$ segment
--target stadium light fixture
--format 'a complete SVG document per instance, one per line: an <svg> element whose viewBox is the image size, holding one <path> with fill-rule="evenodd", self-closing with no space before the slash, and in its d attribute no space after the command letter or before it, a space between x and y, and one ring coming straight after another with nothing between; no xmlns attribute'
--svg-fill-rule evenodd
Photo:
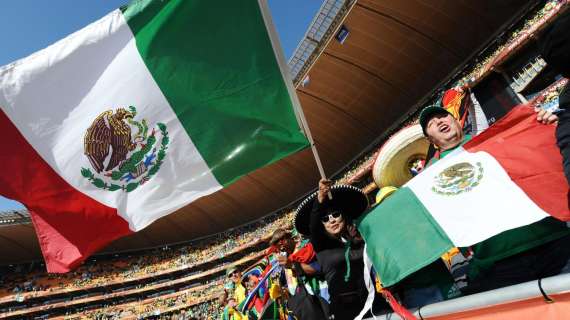
<svg viewBox="0 0 570 320"><path fill-rule="evenodd" d="M350 33L348 29L345 25L342 25L335 36L335 38L340 44L344 44L345 41Z"/></svg>

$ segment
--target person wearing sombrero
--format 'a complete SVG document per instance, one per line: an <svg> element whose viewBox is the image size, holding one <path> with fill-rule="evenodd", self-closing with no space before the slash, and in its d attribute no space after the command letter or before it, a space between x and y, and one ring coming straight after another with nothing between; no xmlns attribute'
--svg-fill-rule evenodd
<svg viewBox="0 0 570 320"><path fill-rule="evenodd" d="M369 205L367 196L360 189L347 185L331 186L331 181L321 180L319 184L319 190L308 197L300 204L296 212L294 224L298 232L309 238L317 255L317 259L329 288L331 313L334 314L334 319L354 319L359 313L363 306L368 294L364 283L363 270L364 270L363 259L364 242L357 232L352 222L365 212Z"/></svg>

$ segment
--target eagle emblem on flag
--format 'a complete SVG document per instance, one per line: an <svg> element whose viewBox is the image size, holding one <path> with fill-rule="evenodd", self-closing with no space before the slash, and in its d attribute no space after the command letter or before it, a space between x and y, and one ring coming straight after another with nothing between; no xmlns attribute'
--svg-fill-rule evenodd
<svg viewBox="0 0 570 320"><path fill-rule="evenodd" d="M434 184L432 187L432 191L437 194L446 196L455 195L470 191L478 185L483 177L483 165L479 162L472 164L468 162L460 162L452 165L446 168L434 177Z"/></svg>
<svg viewBox="0 0 570 320"><path fill-rule="evenodd" d="M120 190L130 192L147 182L160 169L165 157L169 142L168 130L165 124L159 122L149 133L149 129L147 120L136 121L137 110L133 105L127 108L119 108L115 111L111 110L105 111L95 118L87 130L84 137L84 154L88 158L91 168L81 168L81 175L92 183L96 188L112 191ZM133 129L137 130L133 136Z"/></svg>

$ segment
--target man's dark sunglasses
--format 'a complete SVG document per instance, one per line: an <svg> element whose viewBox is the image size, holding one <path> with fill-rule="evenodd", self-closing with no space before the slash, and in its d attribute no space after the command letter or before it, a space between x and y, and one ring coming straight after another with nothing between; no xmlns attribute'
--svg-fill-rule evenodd
<svg viewBox="0 0 570 320"><path fill-rule="evenodd" d="M341 215L341 213L337 211L338 212L332 212L326 215L322 216L321 215L321 220L323 223L327 223L331 218L339 218Z"/></svg>

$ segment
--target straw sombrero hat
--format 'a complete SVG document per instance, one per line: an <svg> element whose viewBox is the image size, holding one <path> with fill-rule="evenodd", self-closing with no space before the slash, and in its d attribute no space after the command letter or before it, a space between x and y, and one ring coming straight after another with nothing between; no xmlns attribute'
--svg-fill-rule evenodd
<svg viewBox="0 0 570 320"><path fill-rule="evenodd" d="M388 186L400 187L412 178L412 174L410 168L414 162L424 160L429 146L429 141L424 137L422 129L420 125L414 125L402 129L389 139L382 147L373 165L372 173L374 181L379 187Z"/></svg>
<svg viewBox="0 0 570 320"><path fill-rule="evenodd" d="M336 185L331 187L332 199L325 201L322 205L323 209L334 208L342 212L343 215L353 219L357 218L367 209L369 204L368 199L362 190L353 186L347 185ZM314 204L317 199L318 192L314 192L305 199L299 206L296 211L294 222L295 229L301 234L305 236L310 235L310 215L313 209Z"/></svg>

